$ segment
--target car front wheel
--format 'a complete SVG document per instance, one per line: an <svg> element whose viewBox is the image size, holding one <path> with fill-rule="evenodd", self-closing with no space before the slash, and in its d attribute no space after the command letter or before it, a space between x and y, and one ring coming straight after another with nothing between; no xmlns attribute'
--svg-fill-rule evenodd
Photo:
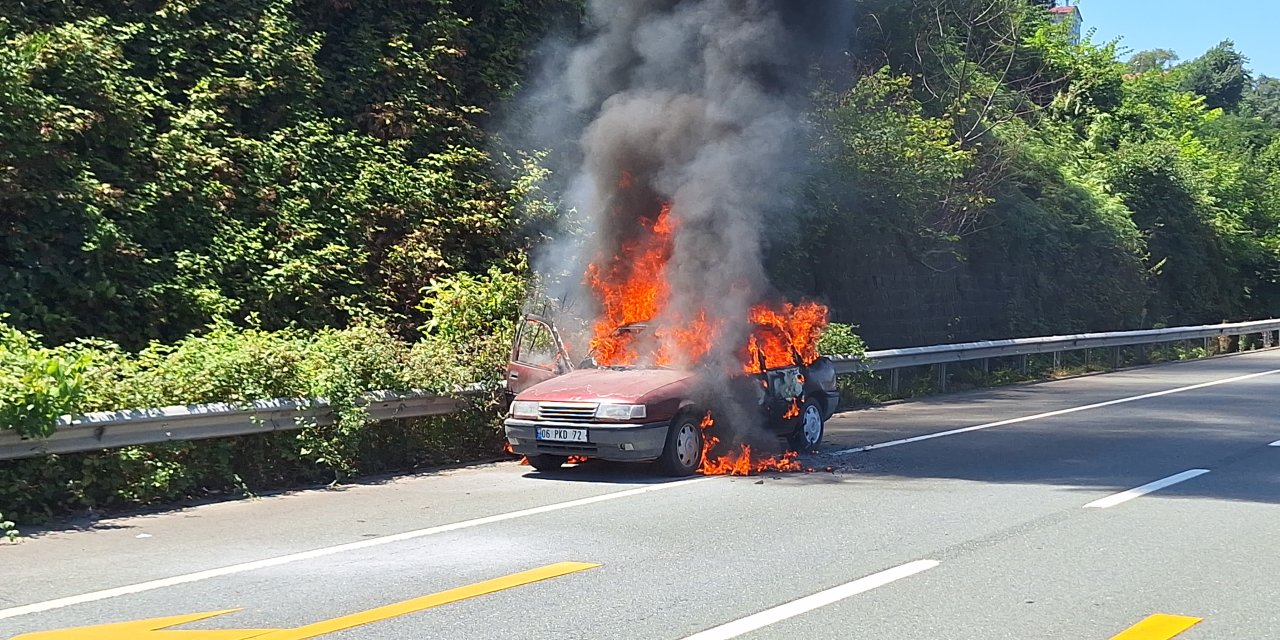
<svg viewBox="0 0 1280 640"><path fill-rule="evenodd" d="M816 451L824 435L823 409L815 400L809 399L801 407L801 412L795 430L789 439L792 447L796 452L807 453Z"/></svg>
<svg viewBox="0 0 1280 640"><path fill-rule="evenodd" d="M684 412L673 420L669 429L663 453L657 462L665 474L679 477L690 476L697 472L702 463L704 435L700 420L691 412Z"/></svg>

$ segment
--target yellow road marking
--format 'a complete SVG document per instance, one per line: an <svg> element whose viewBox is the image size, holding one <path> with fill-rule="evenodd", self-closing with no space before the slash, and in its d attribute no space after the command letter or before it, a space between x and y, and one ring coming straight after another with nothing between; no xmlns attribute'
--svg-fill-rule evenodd
<svg viewBox="0 0 1280 640"><path fill-rule="evenodd" d="M595 568L601 565L569 562L557 564L438 593L396 604L295 629L277 631L258 637L258 640L305 640L451 603Z"/></svg>
<svg viewBox="0 0 1280 640"><path fill-rule="evenodd" d="M1136 625L1118 635L1114 636L1111 640L1169 640L1181 634L1202 621L1201 618L1161 614L1157 614L1149 617Z"/></svg>
<svg viewBox="0 0 1280 640"><path fill-rule="evenodd" d="M171 630L172 627L233 613L240 610L229 610L120 623L24 634L10 640L145 640L150 637L159 640L305 640L418 612L427 609L595 568L598 564L567 562L544 567L441 592L372 610L292 629L192 630Z"/></svg>

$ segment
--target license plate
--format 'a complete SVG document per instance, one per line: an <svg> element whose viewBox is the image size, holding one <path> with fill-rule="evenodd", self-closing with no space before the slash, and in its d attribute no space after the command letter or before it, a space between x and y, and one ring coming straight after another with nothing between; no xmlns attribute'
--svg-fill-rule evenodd
<svg viewBox="0 0 1280 640"><path fill-rule="evenodd" d="M541 428L537 430L537 439L541 441L573 442L588 443L587 429Z"/></svg>

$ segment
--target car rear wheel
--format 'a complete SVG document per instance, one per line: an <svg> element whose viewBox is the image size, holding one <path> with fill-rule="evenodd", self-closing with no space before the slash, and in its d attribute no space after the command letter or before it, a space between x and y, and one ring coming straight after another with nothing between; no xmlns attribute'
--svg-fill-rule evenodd
<svg viewBox="0 0 1280 640"><path fill-rule="evenodd" d="M527 458L529 465L539 472L550 472L558 470L562 468L563 464L567 462L567 457L548 455L529 455Z"/></svg>
<svg viewBox="0 0 1280 640"><path fill-rule="evenodd" d="M696 473L702 462L704 435L700 420L691 412L684 412L676 417L669 428L664 450L658 462L663 472L669 475L680 477L689 476Z"/></svg>
<svg viewBox="0 0 1280 640"><path fill-rule="evenodd" d="M795 430L789 439L793 449L798 452L807 453L815 451L820 444L824 434L823 409L814 399L810 399L801 405L801 410Z"/></svg>

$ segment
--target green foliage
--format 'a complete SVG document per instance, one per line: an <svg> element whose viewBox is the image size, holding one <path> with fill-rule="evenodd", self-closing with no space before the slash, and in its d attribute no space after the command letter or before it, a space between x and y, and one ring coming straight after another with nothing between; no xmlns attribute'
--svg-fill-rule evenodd
<svg viewBox="0 0 1280 640"><path fill-rule="evenodd" d="M529 290L528 278L523 274L511 273L492 268L485 276L476 277L464 272L448 278L440 278L424 290L425 297L420 307L430 319L423 328L424 339L414 346L411 356L422 367L440 378L436 382L457 386L475 383L497 384L501 382L514 338L515 327Z"/></svg>
<svg viewBox="0 0 1280 640"><path fill-rule="evenodd" d="M42 433L59 415L212 402L242 403L273 398L324 398L333 406L338 420L326 425L304 424L301 430L234 439L170 444L0 463L0 498L8 511L27 519L74 509L150 503L201 494L340 479L359 474L448 462L496 451L498 440L492 404L478 398L475 409L458 417L377 425L369 423L361 401L367 392L425 390L451 394L459 383L496 378L492 363L494 339L450 342L427 340L411 346L379 326L363 324L311 333L294 330L271 332L219 323L200 334L169 345L155 343L135 355L105 341L82 341L54 349L42 349L32 339L2 325L4 354L0 359L0 380L9 380L10 373L59 358L77 363L74 391L55 394L27 422L3 420L25 433ZM42 387L27 383L28 394ZM3 408L26 406L5 402Z"/></svg>
<svg viewBox="0 0 1280 640"><path fill-rule="evenodd" d="M438 279L424 290L426 297L421 308L431 316L424 329L427 334L452 342L467 342L509 328L517 317L528 292L527 280L523 276L504 272L492 267L486 275L477 278L464 272L451 277Z"/></svg>
<svg viewBox="0 0 1280 640"><path fill-rule="evenodd" d="M949 119L927 117L921 104L912 98L910 77L891 75L887 68L862 78L856 86L837 101L830 113L831 136L823 141L825 154L839 172L856 181L848 187L862 195L859 208L867 215L894 216L895 223L911 228L946 233L948 214L975 204L956 186L973 167L974 151L962 149L955 138L953 124Z"/></svg>
<svg viewBox="0 0 1280 640"><path fill-rule="evenodd" d="M1019 1L933 0L856 2L857 39L852 43L856 74L846 93L826 98L815 119L815 150L824 170L806 188L819 241L807 253L823 273L805 280L793 261L775 260L789 287L807 286L836 301L839 315L868 324L853 292L869 297L892 296L862 282L922 282L934 274L979 284L1008 306L973 338L1205 322L1278 314L1276 246L1280 245L1280 218L1275 161L1279 129L1269 121L1272 81L1251 82L1246 58L1228 41L1180 67L1171 50L1142 51L1124 65L1115 43L1072 42L1064 25L1050 25L1045 13ZM956 301L924 297L925 312L959 305Z"/></svg>
<svg viewBox="0 0 1280 640"><path fill-rule="evenodd" d="M840 323L831 323L822 334L818 343L818 353L826 355L835 355L861 357L866 351L866 343L855 333L856 327L852 325Z"/></svg>
<svg viewBox="0 0 1280 640"><path fill-rule="evenodd" d="M26 334L6 324L0 323L0 427L12 429L25 436L47 436L53 432L59 416L70 413L81 403L85 393L85 374L91 362L87 355L64 350L45 349L38 344L36 336Z"/></svg>
<svg viewBox="0 0 1280 640"><path fill-rule="evenodd" d="M1165 72L1179 60L1179 56L1172 50L1161 48L1151 50L1141 51L1131 56L1127 63L1128 67L1135 73L1144 73L1152 71Z"/></svg>
<svg viewBox="0 0 1280 640"><path fill-rule="evenodd" d="M0 513L0 535L3 535L5 539L11 542L16 540L21 535L14 522L10 521L4 519L3 513Z"/></svg>
<svg viewBox="0 0 1280 640"><path fill-rule="evenodd" d="M494 447L493 413L378 427L367 424L359 399L367 390L428 389L447 392L474 381L495 381L523 284L523 254L553 211L537 155L502 154L484 129L490 110L515 91L531 45L555 25L576 23L579 0L316 3L299 0L232 1L181 0L157 5L63 2L0 7L0 208L0 307L12 316L0 335L0 425L30 434L46 433L60 415L99 410L283 397L324 397L338 409L336 423L285 434L21 461L0 466L0 495L23 517L73 508L146 503L209 491L227 491L456 460ZM61 348L44 348L29 331L38 331Z"/></svg>
<svg viewBox="0 0 1280 640"><path fill-rule="evenodd" d="M1280 128L1280 79L1262 75L1255 82L1251 91L1246 94L1244 101L1244 110L1247 114L1260 119L1272 128Z"/></svg>
<svg viewBox="0 0 1280 640"><path fill-rule="evenodd" d="M1188 63L1180 69L1184 89L1205 97L1206 105L1213 110L1219 108L1231 111L1236 110L1240 104L1246 89L1252 85L1252 79L1246 67L1247 59L1235 50L1233 41L1226 40L1207 52L1202 57Z"/></svg>
<svg viewBox="0 0 1280 640"><path fill-rule="evenodd" d="M576 0L527 2L314 3L297 0L211 2L184 0L149 7L73 2L0 9L0 206L6 213L0 237L0 303L16 325L63 343L77 337L103 337L135 350L153 339L174 341L223 317L255 316L264 328L347 326L354 318L381 317L406 337L427 319L417 308L419 291L437 278L507 265L529 245L533 217L546 214L533 196L541 170L525 158L490 155L493 145L481 128L489 110L516 87L528 46L551 26L577 15Z"/></svg>

